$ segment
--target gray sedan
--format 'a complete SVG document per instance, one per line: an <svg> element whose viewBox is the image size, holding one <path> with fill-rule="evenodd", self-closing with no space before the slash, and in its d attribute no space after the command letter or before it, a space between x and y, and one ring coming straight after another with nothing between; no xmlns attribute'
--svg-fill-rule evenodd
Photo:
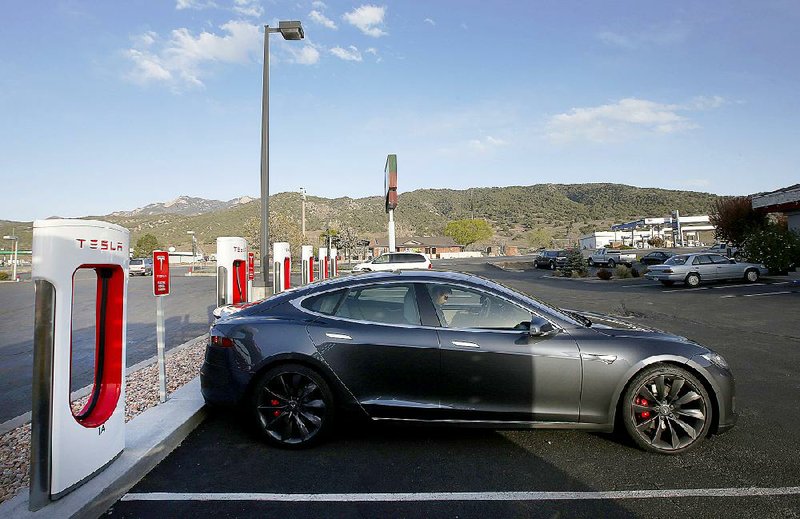
<svg viewBox="0 0 800 519"><path fill-rule="evenodd" d="M701 281L711 281L735 279L742 279L752 282L756 282L760 276L768 274L768 269L763 265L737 261L718 254L698 253L692 254L677 255L670 258L663 264L651 266L645 276L648 279L660 281L664 286L670 286L676 282L683 282L692 287L698 286Z"/></svg>

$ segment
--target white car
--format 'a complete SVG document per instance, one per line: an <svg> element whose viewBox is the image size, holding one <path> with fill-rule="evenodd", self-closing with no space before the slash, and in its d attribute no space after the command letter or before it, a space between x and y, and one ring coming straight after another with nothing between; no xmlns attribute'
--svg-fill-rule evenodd
<svg viewBox="0 0 800 519"><path fill-rule="evenodd" d="M356 265L352 268L352 272L388 271L399 270L426 270L432 268L431 262L424 254L418 253L386 253L368 262L361 263Z"/></svg>
<svg viewBox="0 0 800 519"><path fill-rule="evenodd" d="M153 264L152 259L148 258L136 258L130 259L129 266L129 275L132 276L136 275L149 276L153 274Z"/></svg>

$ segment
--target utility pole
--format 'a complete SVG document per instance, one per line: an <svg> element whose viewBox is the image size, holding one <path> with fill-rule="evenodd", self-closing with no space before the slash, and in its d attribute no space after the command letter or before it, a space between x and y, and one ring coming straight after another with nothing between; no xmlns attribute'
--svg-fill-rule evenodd
<svg viewBox="0 0 800 519"><path fill-rule="evenodd" d="M306 192L305 188L301 187L300 189L301 197L301 214L302 212L301 221L301 231L303 239L305 241L306 231L305 205L306 203Z"/></svg>

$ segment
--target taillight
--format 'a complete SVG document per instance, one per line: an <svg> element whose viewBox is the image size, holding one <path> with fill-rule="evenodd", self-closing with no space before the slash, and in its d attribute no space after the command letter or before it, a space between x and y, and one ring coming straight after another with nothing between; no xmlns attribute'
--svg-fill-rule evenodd
<svg viewBox="0 0 800 519"><path fill-rule="evenodd" d="M427 268L430 269L432 269L432 265L433 264L429 263Z"/></svg>
<svg viewBox="0 0 800 519"><path fill-rule="evenodd" d="M661 272L665 273L668 273L669 274L673 273L673 270L668 268L669 269L665 269Z"/></svg>
<svg viewBox="0 0 800 519"><path fill-rule="evenodd" d="M216 335L211 335L211 345L222 347L233 347L233 342L230 338Z"/></svg>

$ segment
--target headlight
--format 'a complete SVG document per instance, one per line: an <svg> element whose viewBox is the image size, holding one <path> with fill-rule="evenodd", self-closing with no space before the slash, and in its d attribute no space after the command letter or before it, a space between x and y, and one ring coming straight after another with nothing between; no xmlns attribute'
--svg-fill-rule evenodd
<svg viewBox="0 0 800 519"><path fill-rule="evenodd" d="M721 369L729 370L729 366L726 360L719 354L715 352L707 353L701 356L718 367L723 368Z"/></svg>

